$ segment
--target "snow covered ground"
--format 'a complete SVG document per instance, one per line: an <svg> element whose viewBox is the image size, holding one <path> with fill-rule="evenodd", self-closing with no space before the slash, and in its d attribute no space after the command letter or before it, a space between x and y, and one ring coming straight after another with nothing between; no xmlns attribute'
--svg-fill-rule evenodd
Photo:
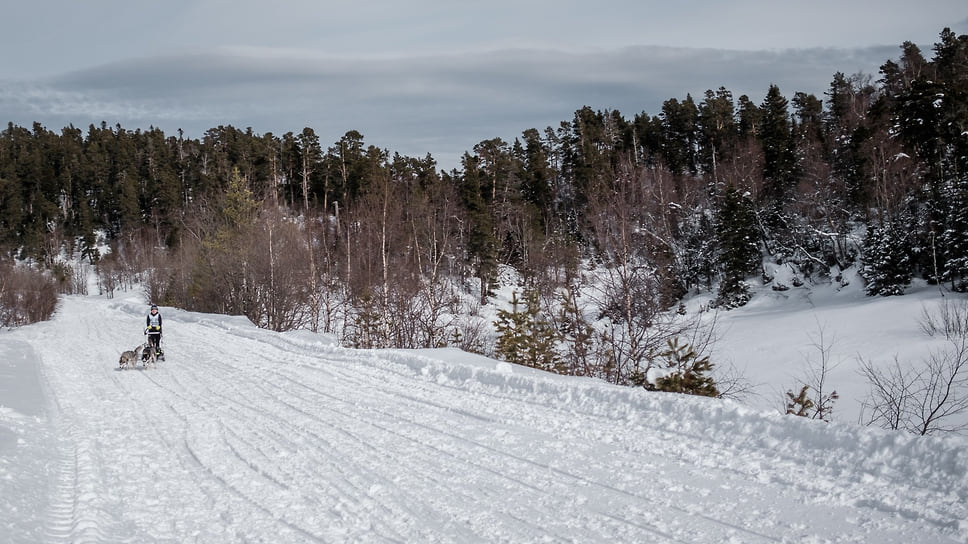
<svg viewBox="0 0 968 544"><path fill-rule="evenodd" d="M739 309L718 313L716 328L720 339L715 345L712 360L724 370L731 367L746 377L752 391L743 403L758 409L782 411L786 391L798 392L802 384L815 385L810 381L811 369L817 369L822 359L821 347L825 350L829 368L825 386L837 392L840 398L833 404L833 420L856 424L863 419L862 406L870 387L860 370L860 360L870 361L877 367L893 364L896 357L902 366L920 365L929 354L950 347L943 335L928 336L921 328L924 313L937 314L942 304L948 303L953 308L964 307L966 296L919 283L910 287L904 297L868 297L863 292L863 281L858 277L848 275L850 282L845 286L824 284L809 285L780 292L761 287L748 305Z"/></svg>
<svg viewBox="0 0 968 544"><path fill-rule="evenodd" d="M679 542L850 542L903 543L968 542L968 441L960 437L916 437L852 424L857 382L845 372L832 378L848 390L837 409L845 418L830 424L778 414L769 397L798 375L795 367L811 349L805 333L825 325L846 371L848 354L876 358L909 348L918 330L898 319L918 298L852 300L823 302L813 299L790 303L800 310L783 313L766 297L745 310L722 316L721 354L763 385L750 404L657 393L542 373L451 350L423 352L349 350L308 333L278 334L256 329L242 318L196 314L165 308L167 360L150 369L117 370L119 352L139 344L145 306L139 298L66 297L52 321L0 333L0 542ZM858 344L859 320L874 320L879 336Z"/></svg>

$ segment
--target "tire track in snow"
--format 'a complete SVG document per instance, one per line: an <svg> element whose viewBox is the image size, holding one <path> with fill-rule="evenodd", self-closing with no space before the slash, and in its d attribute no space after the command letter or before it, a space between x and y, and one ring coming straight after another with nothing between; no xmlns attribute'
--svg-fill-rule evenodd
<svg viewBox="0 0 968 544"><path fill-rule="evenodd" d="M531 497L521 501L505 501L510 504L521 505L539 504L542 497L549 495L547 489L551 489L556 485L554 477L546 477L541 484L545 489L528 483L527 474L511 476L481 463L466 455L457 455L428 444L426 437L414 437L404 435L390 427L377 425L379 433L394 435L429 450L424 456L429 461L425 463L413 463L417 466L433 466L435 460L439 461L444 457L451 457L461 467L473 466L483 472L487 472L490 478L504 479L516 486L526 486L530 488ZM312 404L326 406L333 410L329 405L333 402L346 404L350 409L355 408L352 404L333 394L310 388L312 392L325 398L330 402L318 403L303 399ZM645 530L661 536L661 531L655 527L647 526L612 516L607 512L602 512L603 516L633 527L638 530ZM526 522L532 530L537 531L542 517L548 515L548 511L532 509L531 516L524 514L530 521ZM309 387L292 378L286 378L291 380L290 387L274 384L280 395L269 395L270 397L292 395L293 388ZM363 419L354 411L341 411L337 413L340 419L354 418L362 423L374 425L373 418ZM372 380L365 382L356 377L363 393L369 391L365 384L382 383L386 380ZM491 449L490 453L512 457L513 462L527 461L519 456L512 456L504 452ZM433 437L445 429L423 425L425 430L430 430L429 436ZM378 412L382 419L392 421L401 415ZM479 493L475 490L473 496L468 492L468 501L480 502ZM456 435L451 435L455 438L480 447L480 442L473 442ZM507 488L499 488L494 494L500 496L507 495ZM508 517L517 518L513 511L505 509L502 513ZM548 534L550 538L560 539L565 538L562 534ZM369 406L379 406L380 400L362 404ZM312 415L290 404L292 408L306 415ZM272 371L272 367L261 369L263 377L266 370ZM319 379L311 379L307 383L319 383ZM442 405L434 404L436 408L445 409ZM639 500L643 498L631 495L632 499ZM400 396L395 390L389 395ZM420 423L410 419L405 419L414 424ZM365 443L365 439L357 438L361 443ZM577 512L576 516L581 516L585 512ZM526 468L535 468L533 463ZM665 534L666 538L672 538L671 535ZM278 352L274 359L278 361ZM545 465L536 465L540 467L548 467ZM408 397L413 401L414 397Z"/></svg>
<svg viewBox="0 0 968 544"><path fill-rule="evenodd" d="M432 431L426 436L414 436L403 431L403 427L394 428L388 425L375 423L373 418L364 420L356 416L359 422L374 426L379 432L400 438L426 450L419 455L427 461L416 466L431 466L445 458L453 459L455 466L450 472L455 474L458 468L472 468L487 475L486 479L504 480L511 486L521 488L526 497L518 498L521 492L509 493L518 500L512 500L508 497L509 491L507 487L485 490L475 487L473 492L451 487L449 491L460 493L468 504L479 503L482 490L497 501L502 500L518 509L519 514L506 507L499 513L515 520L521 525L536 531L544 532L549 539L560 540L566 539L565 535L548 531L543 521L548 511L531 506L540 504L541 498L550 494L555 482L548 480L536 481L535 475L517 474L509 475L500 469L513 466L515 461L526 461L519 456L491 448L488 452L509 458L511 462L496 463L495 467L481 462L466 453L455 453L432 443L428 437L449 436L458 442L477 447L481 444L459 435L447 433L443 428L432 427L401 414L392 414L378 409L374 412L391 419L396 418L401 419L412 425ZM629 520L612 517L614 521L671 538L654 527L647 527ZM338 402L336 398L316 390L310 392ZM333 410L349 419L355 416L352 412ZM433 478L432 473L424 473L425 478ZM293 386L303 385L293 380ZM444 485L448 481L438 480Z"/></svg>
<svg viewBox="0 0 968 544"><path fill-rule="evenodd" d="M145 373L140 370L117 371L117 353L131 347L119 322L129 317L109 314L101 320L54 319L57 333L43 343L44 370L56 403L64 452L59 498L53 496L49 530L55 542L118 542L135 538L142 541L175 540L174 531L180 520L169 520L161 508L174 500L169 496L174 490L165 481L151 476L163 472L174 482L178 482L177 471L170 464L169 448L158 446L150 431L160 440L165 436L157 431L151 416L153 399L142 388L125 388ZM64 314L89 314L83 307L93 303L73 296L62 300ZM64 521L68 501L72 518L69 528ZM165 488L167 493L153 493L158 488ZM84 339L77 348L74 343L77 339Z"/></svg>
<svg viewBox="0 0 968 544"><path fill-rule="evenodd" d="M819 506L821 510L829 508L830 496L829 490L833 487L831 480L825 480L805 471L803 460L787 456L785 460L788 467L784 470L791 470L796 473L793 478L786 480L792 491L789 495L805 495L812 498L808 501ZM768 450L764 450L764 455L751 461L743 460L737 465L718 466L713 470L725 474L734 474L727 479L733 481L734 485L745 491L753 491L752 496L760 496L755 486L748 486L750 481L757 481L757 471L754 469L764 463L776 463L777 455L770 456ZM773 537L751 528L761 525L757 519L747 519L746 525L738 525L728 517L711 517L694 508L687 509L679 508L669 500L665 499L658 502L663 505L684 515L704 518L711 522L718 524L730 530L754 535L765 540L775 540L781 538L784 533L781 527ZM718 445L715 440L690 440L693 449L673 453L681 462L697 463L699 467L703 467L702 459L696 459L696 450L695 443L710 442L712 457L724 459L737 457L735 449L726 441L727 446ZM661 437L681 434L659 428L651 432L658 433ZM670 487L688 491L688 485L685 490L682 485L667 479ZM710 466L694 470L694 476L702 470L711 470ZM699 492L710 495L710 489L698 488ZM671 440L670 444L679 444L680 440ZM833 474L828 478L837 478L837 474ZM724 515L730 514L728 507ZM636 492L631 495L642 497ZM309 379L307 383L317 383ZM619 489L625 493L628 489ZM748 500L748 496L744 496L743 500ZM671 453L665 449L664 454ZM761 501L769 500L761 497ZM748 469L753 467L753 473ZM435 427L435 431L442 430ZM797 482L804 482L800 486ZM654 496L649 499L656 500Z"/></svg>
<svg viewBox="0 0 968 544"><path fill-rule="evenodd" d="M239 369L234 367L230 367L217 361L212 361L205 365L205 370L211 370L211 367L216 366L221 367L217 375L218 376L223 376L229 372L238 371ZM361 448L372 448L367 438L354 435L346 430L344 424L343 428L338 429L343 435L351 437L358 442ZM270 406L274 395L264 393L261 400L256 404L261 407ZM371 450L365 452L361 455L354 456L354 460L358 464L360 459L366 459L374 455L374 452L379 454L379 450ZM244 380L236 380L237 383L253 383L256 381L246 379ZM338 416L343 419L347 417L353 417L353 414L343 413ZM417 497L412 497L414 504L419 504L419 501ZM220 383L217 377L213 383ZM213 378L209 377L207 381L211 382ZM215 394L221 394L220 392L212 391ZM359 475L355 475L354 478L359 479ZM264 376L264 370L260 375L260 376ZM389 480L384 477L385 482ZM251 359L252 354L248 355ZM266 415L264 414L254 414L257 415ZM234 398L228 400L234 401ZM238 395L233 395L234 397ZM358 471L353 471L354 473Z"/></svg>
<svg viewBox="0 0 968 544"><path fill-rule="evenodd" d="M604 485L589 478L556 468L547 463L534 460L521 455L495 448L483 442L469 439L453 432L446 425L432 426L401 413L393 414L372 408L389 420L402 419L414 426L429 431L427 436L447 436L458 442L465 443L473 449L511 459L510 465L520 464L524 465L519 474L509 475L504 473L498 468L492 468L478 462L469 454L458 455L427 444L424 439L406 435L389 427L380 427L383 431L432 449L434 453L450 456L460 462L471 464L497 478L502 478L527 487L539 495L547 494L552 487L571 489L572 485L562 486L558 481L559 476L583 487L598 488L612 494L624 495L637 502L654 504L654 497L644 495L622 488ZM691 512L666 503L666 508L677 511L681 514L699 517L716 524L744 533L748 536L770 542L779 540L765 534L696 512ZM655 526L618 517L606 511L599 509L597 513L614 521L673 540L673 535L666 533ZM423 405L441 409L447 408L443 405L415 397L405 396L409 400ZM292 382L293 387L304 387L319 395L328 397L332 400L339 400L319 390L315 390L289 377L284 377ZM533 484L525 484L523 478L529 477L536 480ZM545 512L535 510L533 518L540 518ZM563 535L552 535L561 539ZM536 478L535 474L541 475L540 479Z"/></svg>
<svg viewBox="0 0 968 544"><path fill-rule="evenodd" d="M54 482L51 487L44 534L54 541L61 540L81 544L100 542L104 539L99 526L97 512L91 503L97 498L92 492L95 487L93 467L90 466L91 456L90 446L86 438L81 436L71 418L74 407L65 407L61 400L62 396L54 394L51 402L52 416L57 432L58 441L54 474ZM43 335L46 340L38 351L44 378L52 389L56 387L62 372L71 371L67 354L71 353L60 338L48 328ZM73 331L82 338L88 338L93 333L90 324L85 324L82 331Z"/></svg>
<svg viewBox="0 0 968 544"><path fill-rule="evenodd" d="M54 456L57 465L53 471L53 481L46 514L44 531L46 538L50 541L64 542L75 540L74 535L77 524L75 507L77 502L77 454L72 444L61 441ZM63 425L58 430L58 435L63 436L69 434L69 430Z"/></svg>
<svg viewBox="0 0 968 544"><path fill-rule="evenodd" d="M219 427L219 439L226 449L248 473L249 477L265 478L283 492L291 491L291 486L283 479L275 475L255 461L243 454L239 445L234 445L226 438L227 434L236 438L237 443L258 451L242 434L260 428L269 429L273 426L284 426L295 432L299 429L280 419L266 419L266 412L254 409L232 397L207 387L203 381L198 381L199 386L205 389L206 394L189 397L183 393L190 389L198 393L198 389L182 386L182 393L168 387L170 392L196 408L193 413L206 412L211 415L220 413L220 409L230 406L247 416L244 422L238 421L233 422L220 415L214 417ZM205 451L204 441L211 445L212 436L209 432L204 440L192 440L186 437L184 446L190 453L195 463L228 490L292 529L314 539L323 538L299 520L285 520L294 504L279 505L283 503L291 503L290 499L267 501L266 489L257 495L250 490L243 489L233 482L242 479L237 471L234 475L224 461L227 456ZM190 433L193 426L191 414L178 409L172 403L172 409L183 421L186 431ZM402 535L396 534L388 525L383 531L385 539L406 540ZM359 492L355 493L345 492L346 497L359 496ZM258 417L267 422L252 425ZM214 463L208 459L223 460ZM187 374L193 371L182 368ZM314 474L302 475L311 478ZM288 481L293 481L295 475Z"/></svg>
<svg viewBox="0 0 968 544"><path fill-rule="evenodd" d="M192 475L197 488L205 495L208 504L217 505L225 502L221 491L226 489L223 481L216 477L199 464L197 460L187 446L187 441L174 441L169 438L159 425L171 422L167 417L163 422L160 417L152 417L147 419L146 423L164 447L165 451L172 452L178 456L180 466L187 472ZM212 516L210 520L205 522L209 533L222 534L226 525L233 517L229 512L232 506L226 506L219 515ZM129 399L135 402L139 400L134 390L134 384L120 379L116 376L111 376L120 389L125 392ZM169 402L164 409L172 413L172 417L180 417ZM156 387L161 385L148 374L142 374L145 380L152 382ZM153 411L153 415L160 416L165 411ZM219 525L218 530L212 530L212 525ZM184 436L187 431L187 426L180 434ZM146 391L139 389L142 395Z"/></svg>
<svg viewBox="0 0 968 544"><path fill-rule="evenodd" d="M498 456L511 457L512 463L522 463L529 468L550 472L552 476L546 476L540 484L530 485L531 489L539 494L545 493L538 485L549 487L556 485L556 476L564 477L588 487L598 487L610 492L623 494L636 501L645 502L654 502L654 498L612 486L604 486L579 475L572 474L522 456L493 448L482 442L469 439L448 430L456 426L431 426L408 417L403 413L391 414L372 407L382 404L378 401L366 404L379 412L389 421L399 418L429 431L428 436L443 435ZM447 451L436 449L431 453L450 456L461 462L471 464L499 478L504 478L522 485L531 470L522 470L521 474L510 476L475 461L473 457L465 455L459 456ZM745 527L698 513L680 509L671 504L665 506L680 513L703 518L711 522L765 541L775 541L777 537L772 537ZM346 402L341 399L320 390L309 387L306 383L320 383L319 380L300 380L284 375L276 368L265 369L290 381L292 387L309 389L314 393L338 402ZM409 394L386 390L384 392L397 398L403 398L422 407L430 407L443 411L453 412L452 407ZM644 526L623 518L616 517L603 510L599 514L611 518L618 522L661 535L671 539L672 535L666 534L654 526ZM343 374L342 378L355 380L364 392L370 392L368 384L389 382L371 373L368 380L364 380L353 374ZM382 431L400 436L402 438L427 447L426 439L406 436L388 427L381 427ZM510 403L520 405L520 399L505 398ZM293 392L291 387L278 387L282 391ZM545 512L535 511L533 517L539 518ZM305 369L311 366L296 362ZM353 415L345 412L341 414L351 418ZM320 371L320 367L312 366L312 370ZM466 395L467 391L454 389ZM326 362L334 362L334 358L330 358ZM440 456L429 455L435 459ZM325 372L331 372L327 366Z"/></svg>
<svg viewBox="0 0 968 544"><path fill-rule="evenodd" d="M348 410L338 410L327 404L326 409L344 421L356 421L362 425L371 426L380 434L398 437L428 451L416 458L416 452L408 450L407 458L410 465L403 465L381 448L374 448L371 443L372 436L354 433L345 428L335 429L343 435L356 442L362 450L369 449L372 454L381 458L382 462L366 469L368 473L374 473L374 469L379 468L381 473L378 477L385 482L390 481L391 474L406 470L412 472L419 471L421 481L435 483L437 488L460 494L467 504L479 504L482 492L497 497L497 493L476 487L472 492L446 485L449 481L441 478L443 459L451 458L458 462L466 460L459 456L441 449L426 441L406 435L396 429L377 423L371 418L364 418L359 412ZM481 472L487 472L491 478L504 479L510 484L528 488L535 493L542 493L541 489L533 486L522 480L516 480L479 463L469 463ZM549 538L562 539L561 535L550 534L546 529L537 529L533 520L525 521L526 512L519 514L503 509L502 514L517 521L517 523L534 531L538 530L547 533ZM325 420L307 411L288 401L282 401L290 409L308 418L318 425L323 424ZM291 389L276 387L281 391L287 391L299 400L307 401L311 400L294 393ZM419 468L433 466L437 464L436 470L430 471ZM325 395L329 400L340 402L339 398L329 395ZM395 469L390 469L391 463L395 464ZM506 493L507 488L499 488ZM425 460L425 463L413 462ZM451 468L450 473L457 472Z"/></svg>
<svg viewBox="0 0 968 544"><path fill-rule="evenodd" d="M230 405L245 415L243 423L237 423L250 432L252 428L272 432L281 445L281 449L294 450L299 449L293 437L303 437L298 441L316 446L307 448L301 463L289 465L292 471L285 479L293 481L328 479L328 484L333 485L339 493L336 497L336 503L358 503L362 500L370 501L372 485L367 484L368 480L378 479L384 483L380 486L395 489L397 493L407 494L395 483L375 473L372 466L362 465L361 461L371 459L380 452L362 439L343 429L331 425L319 427L319 431L334 430L339 436L327 438L307 426L294 423L290 418L267 408L285 401L273 397L253 380L244 380L250 387L259 390L259 394L231 395L209 388L205 384L212 383L210 375L207 379L196 378L198 386L208 388L204 397L214 397L221 400L211 406ZM418 497L410 495L404 500L393 504L394 507L411 514L407 518L412 521L427 518L430 512L413 511L414 505L420 506L421 502ZM344 455L334 458L345 447L346 437L357 441L360 448L355 455ZM387 519L400 518L400 512L387 510L387 505L375 503L370 507L385 510ZM260 399L253 403L258 409L252 407L247 403L240 403L237 398ZM266 471L255 462L243 461L261 473ZM275 432L275 428L284 429L288 438L283 438ZM333 473L339 475L345 483L341 484L332 480ZM312 471L299 472L303 466L317 467ZM285 404L280 406L290 410L291 405ZM194 374L193 370L187 370L184 374ZM315 457L317 452L325 457ZM388 528L388 532L393 533L393 528ZM232 425L223 420L223 424Z"/></svg>
<svg viewBox="0 0 968 544"><path fill-rule="evenodd" d="M323 541L323 537L280 517L278 512L273 511L256 498L226 479L211 465L205 462L201 446L192 444L193 422L189 414L178 408L173 400L169 400L167 406L171 413L182 425L182 438L178 447L183 453L198 482L210 481L220 490L224 490L264 516L266 523L279 525L281 530L288 533L297 534L311 541ZM154 385L166 391L179 400L196 408L195 414L204 411L204 407L199 402L200 397L190 397L185 395L186 388L180 392L151 376L146 376ZM226 447L237 459L248 467L253 468L231 445L226 443ZM214 419L222 431L227 428L219 417ZM217 491L211 491L206 488L206 493L212 498L221 494ZM269 478L273 484L280 487L286 487L282 482ZM251 516L251 512L236 512L239 517ZM267 477L263 471L255 471L260 477ZM223 443L224 436L218 433ZM212 436L208 434L207 439L211 441ZM171 382L178 383L173 378ZM211 421L211 417L204 420Z"/></svg>
<svg viewBox="0 0 968 544"><path fill-rule="evenodd" d="M672 449L664 447L661 453L667 456L671 454L682 462L702 466L700 451L717 460L716 466L699 468L692 476L703 474L699 471L712 470L729 477L737 487L757 491L749 482L758 480L763 473L774 485L779 484L786 495L795 496L820 509L831 509L832 490L837 490L837 504L870 507L890 516L895 514L933 524L942 530L951 530L950 523L943 520L957 519L964 510L957 502L936 503L916 510L886 506L879 498L892 487L889 481L880 478L878 471L844 483L844 478L855 474L857 467L849 462L830 462L817 465L809 451L778 449L776 439L768 436L751 443L747 439L738 446L729 434L736 431L727 425L722 429L712 427L712 435L702 431L678 429L678 422L670 420L671 410L657 410L649 433L658 435L654 442L671 445ZM539 394L540 387L533 387L538 401L533 406L547 408L546 416L559 417L567 406L558 400L554 386ZM601 412L601 406L611 404L601 397L601 402L588 411L584 403L577 412L591 419L614 422L617 414ZM473 387L475 394L479 393L514 404L520 398L508 395L503 387L485 387ZM420 365L412 362L421 358L390 352L386 360L405 359L399 366L411 369ZM932 495L936 493L930 481L923 481L924 492L913 491L917 495ZM718 418L704 411L703 417L696 417L694 422L704 422L707 426ZM722 519L711 518L716 522L741 531L751 530ZM621 392L630 399L626 409L633 408L638 404L628 389ZM451 386L446 380L442 385L466 393L467 385ZM577 389L572 385L561 389L570 399ZM725 413L722 403L702 408ZM771 431L777 432L777 423L765 421ZM786 437L790 430L779 427L780 436ZM871 490L871 480L876 481L881 490ZM747 524L753 528L760 524L751 518ZM739 432L737 436L746 437L758 435ZM629 440L624 445L634 447L638 444ZM495 380L485 377L481 385ZM723 423L734 423L724 416ZM687 412L684 418L687 422L691 414ZM770 467L765 473L760 468L765 466Z"/></svg>

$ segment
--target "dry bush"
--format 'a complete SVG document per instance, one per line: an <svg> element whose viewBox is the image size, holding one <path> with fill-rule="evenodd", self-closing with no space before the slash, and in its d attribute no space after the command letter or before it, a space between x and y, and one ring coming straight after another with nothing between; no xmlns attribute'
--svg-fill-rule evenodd
<svg viewBox="0 0 968 544"><path fill-rule="evenodd" d="M84 295L88 294L87 289L87 275L90 269L88 264L81 261L72 265L68 263L59 261L52 264L50 271L57 286L58 293L68 295L79 294Z"/></svg>
<svg viewBox="0 0 968 544"><path fill-rule="evenodd" d="M939 304L934 313L923 306L919 323L921 330L930 337L940 334L949 339L968 336L968 300L952 301L946 299Z"/></svg>
<svg viewBox="0 0 968 544"><path fill-rule="evenodd" d="M489 356L494 355L495 338L489 322L475 315L461 315L454 320L449 345L459 348L466 352Z"/></svg>
<svg viewBox="0 0 968 544"><path fill-rule="evenodd" d="M0 326L7 327L21 326L49 319L56 309L58 289L57 284L48 274L32 269L5 264L0 266Z"/></svg>

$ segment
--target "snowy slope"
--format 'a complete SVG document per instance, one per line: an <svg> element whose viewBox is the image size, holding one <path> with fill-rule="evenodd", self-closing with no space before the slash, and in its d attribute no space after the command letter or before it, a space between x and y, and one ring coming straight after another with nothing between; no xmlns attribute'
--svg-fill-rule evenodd
<svg viewBox="0 0 968 544"><path fill-rule="evenodd" d="M139 344L144 307L137 299L64 298L53 321L0 333L0 542L693 542L968 542L968 446L962 438L917 437L839 423L826 424L747 408L731 402L654 393L537 372L449 350L428 353L345 350L308 334L277 334L256 329L243 319L165 310L167 360L153 369L116 370L119 352Z"/></svg>
<svg viewBox="0 0 968 544"><path fill-rule="evenodd" d="M797 390L804 383L814 386L810 381L811 367L817 368L822 359L820 345L826 350L829 365L826 388L837 391L840 397L833 405L833 420L857 424L862 418L862 405L871 388L859 370L861 358L879 367L892 364L896 358L905 367L920 365L931 352L950 347L943 335L929 336L922 330L920 322L924 313L936 313L945 301L956 308L965 303L965 295L942 290L921 283L911 286L904 297L869 297L863 294L863 282L856 276L846 288L835 288L830 285L809 285L778 293L762 287L746 307L717 314L717 333L721 338L714 348L713 359L719 365L733 365L747 377L754 391L743 402L760 410L782 410L786 391Z"/></svg>

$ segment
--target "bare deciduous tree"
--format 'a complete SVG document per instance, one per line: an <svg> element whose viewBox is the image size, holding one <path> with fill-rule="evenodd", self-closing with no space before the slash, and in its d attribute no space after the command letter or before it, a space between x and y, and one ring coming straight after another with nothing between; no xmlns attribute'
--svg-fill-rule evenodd
<svg viewBox="0 0 968 544"><path fill-rule="evenodd" d="M831 352L835 337L827 340L824 326L818 322L817 327L817 334L810 336L811 341L819 356L819 360L813 359L808 364L807 384L814 390L814 410L813 419L818 419L829 422L832 417L834 403L839 397L838 393L829 387L828 379L829 373L840 365L831 360Z"/></svg>
<svg viewBox="0 0 968 544"><path fill-rule="evenodd" d="M247 269L251 275L249 281L252 302L247 317L261 327L277 331L285 331L303 327L309 322L310 292L306 285L306 278L310 272L310 263L306 258L306 238L295 223L278 213L277 209L268 207L263 210L263 217L254 233L248 259L250 264Z"/></svg>
<svg viewBox="0 0 968 544"><path fill-rule="evenodd" d="M867 379L871 387L862 415L862 422L869 425L875 425L894 430L902 430L922 435L943 432L956 432L968 429L968 354L968 346L964 339L951 342L950 348L932 353L917 367L904 369L898 359L886 369L877 367L871 360L861 360L861 372Z"/></svg>
<svg viewBox="0 0 968 544"><path fill-rule="evenodd" d="M817 351L817 359L804 355L806 363L805 378L798 380L797 389L788 390L783 396L780 412L829 422L832 418L834 404L839 398L839 394L829 386L829 373L841 364L832 360L831 355L835 338L827 335L825 327L817 322L817 333L809 335L812 347Z"/></svg>
<svg viewBox="0 0 968 544"><path fill-rule="evenodd" d="M946 346L930 353L918 365L904 366L896 356L893 363L885 368L877 366L873 361L861 359L861 372L870 383L870 392L864 404L861 416L863 423L922 435L947 432L960 432L968 430L968 334L968 316L964 311L952 310L945 301L934 315L926 311L921 321L922 330L931 334L940 330L946 334Z"/></svg>
<svg viewBox="0 0 968 544"><path fill-rule="evenodd" d="M925 307L922 308L919 324L922 331L929 336L943 334L945 338L950 339L968 336L968 300L962 300L955 302L944 299L938 306L936 311L932 312Z"/></svg>

